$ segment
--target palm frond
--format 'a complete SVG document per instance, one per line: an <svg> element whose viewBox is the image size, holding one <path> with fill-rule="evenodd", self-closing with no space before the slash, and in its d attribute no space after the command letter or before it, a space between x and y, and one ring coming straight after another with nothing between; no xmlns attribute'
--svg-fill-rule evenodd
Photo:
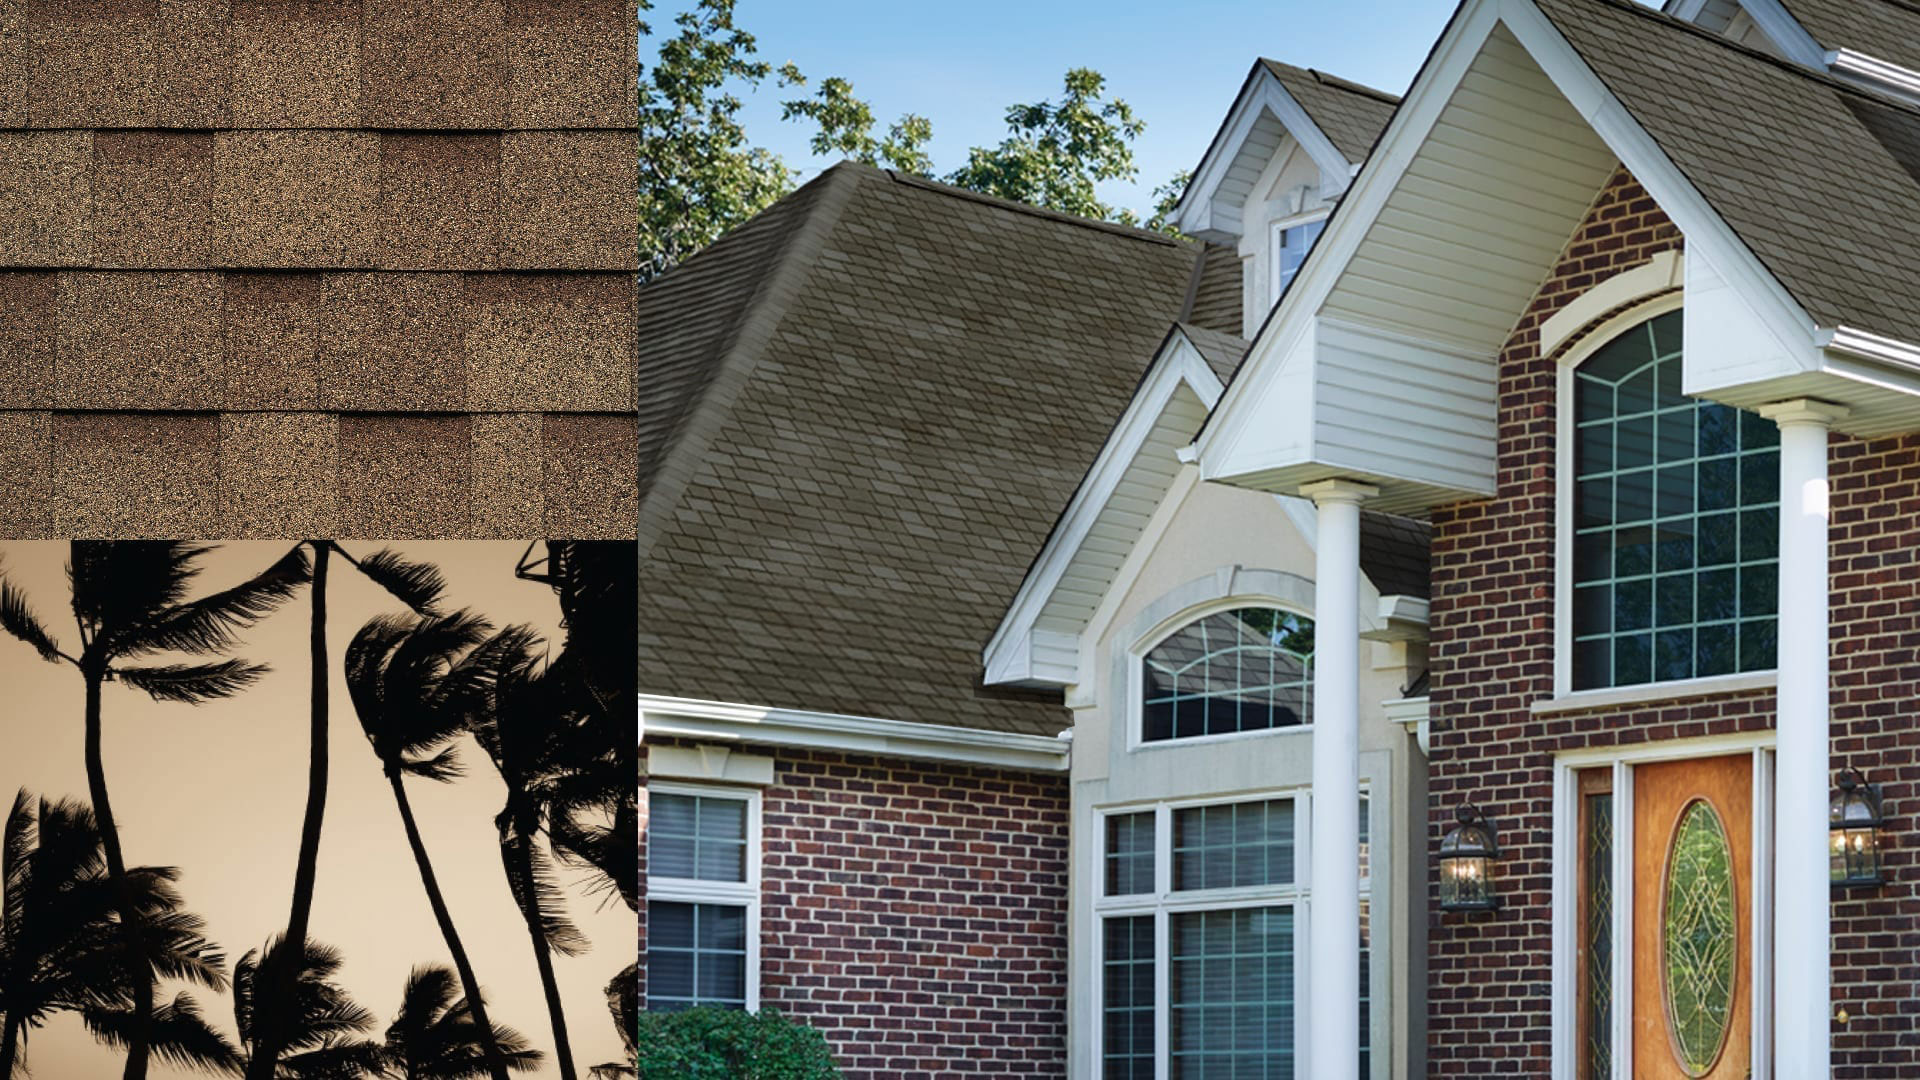
<svg viewBox="0 0 1920 1080"><path fill-rule="evenodd" d="M118 653L125 657L165 651L177 651L205 655L232 649L238 642L238 636L292 597L299 587L311 581L312 571L304 545L296 545L262 573L232 588L174 607L149 624L134 628L120 640Z"/></svg>
<svg viewBox="0 0 1920 1080"><path fill-rule="evenodd" d="M455 747L447 746L428 758L408 757L400 763L401 770L406 774L438 782L450 782L464 776L464 768L458 759Z"/></svg>
<svg viewBox="0 0 1920 1080"><path fill-rule="evenodd" d="M383 549L357 563L361 572L419 615L429 617L438 615L437 605L444 592L446 583L443 574L431 564L406 560L390 549Z"/></svg>
<svg viewBox="0 0 1920 1080"><path fill-rule="evenodd" d="M235 659L203 664L181 664L115 669L115 675L132 687L142 690L158 701L196 703L228 697L251 685L269 670L268 666Z"/></svg>
<svg viewBox="0 0 1920 1080"><path fill-rule="evenodd" d="M567 916L567 894L558 881L551 862L532 836L503 836L503 854L510 889L523 914L537 921L546 942L551 951L570 957L581 955L590 949L591 941Z"/></svg>
<svg viewBox="0 0 1920 1080"><path fill-rule="evenodd" d="M43 660L58 661L61 657L58 645L34 613L23 592L10 582L0 578L0 628L16 638L34 648Z"/></svg>
<svg viewBox="0 0 1920 1080"><path fill-rule="evenodd" d="M192 996L182 991L173 1001L154 1008L149 1021L148 1034L152 1052L157 1059L186 1069L239 1076L241 1070L241 1058L236 1048L223 1035L208 1024ZM116 1049L126 1049L134 1023L133 1010L94 1008L83 1011L82 1019L96 1039Z"/></svg>

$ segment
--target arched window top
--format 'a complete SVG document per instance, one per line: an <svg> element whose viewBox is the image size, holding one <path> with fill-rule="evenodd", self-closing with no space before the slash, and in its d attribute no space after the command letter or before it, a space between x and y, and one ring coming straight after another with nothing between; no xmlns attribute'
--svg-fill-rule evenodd
<svg viewBox="0 0 1920 1080"><path fill-rule="evenodd" d="M1650 683L1774 667L1778 521L1778 432L1775 424L1756 414L1685 396L1681 390L1682 312L1675 310L1641 322L1599 347L1573 371L1573 447L1572 690Z"/></svg>
<svg viewBox="0 0 1920 1080"><path fill-rule="evenodd" d="M1290 727L1310 722L1313 643L1312 619L1274 607L1247 607L1217 612L1188 623L1159 640L1143 657L1143 742Z"/></svg>

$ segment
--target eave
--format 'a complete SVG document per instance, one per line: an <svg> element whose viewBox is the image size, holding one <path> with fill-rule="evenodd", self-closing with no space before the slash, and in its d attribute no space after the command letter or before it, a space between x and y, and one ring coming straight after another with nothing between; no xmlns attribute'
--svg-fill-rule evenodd
<svg viewBox="0 0 1920 1080"><path fill-rule="evenodd" d="M639 698L640 738L667 737L704 741L825 750L1043 772L1064 772L1070 765L1070 741L1056 737L889 720L877 718L641 694Z"/></svg>

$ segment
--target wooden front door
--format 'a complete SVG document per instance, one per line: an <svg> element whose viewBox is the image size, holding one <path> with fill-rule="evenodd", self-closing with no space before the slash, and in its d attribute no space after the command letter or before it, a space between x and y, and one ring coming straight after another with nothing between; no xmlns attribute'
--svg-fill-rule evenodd
<svg viewBox="0 0 1920 1080"><path fill-rule="evenodd" d="M1633 769L1633 890L1632 1075L1638 1080L1745 1080L1751 1067L1753 930L1752 758L1743 754L1641 765Z"/></svg>

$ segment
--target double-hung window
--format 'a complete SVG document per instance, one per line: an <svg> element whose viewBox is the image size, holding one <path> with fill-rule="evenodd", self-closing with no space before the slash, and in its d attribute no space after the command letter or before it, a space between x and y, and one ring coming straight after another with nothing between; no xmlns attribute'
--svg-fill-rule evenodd
<svg viewBox="0 0 1920 1080"><path fill-rule="evenodd" d="M647 832L647 1009L663 1011L709 1006L752 1010L757 1008L759 849L759 793L725 788L657 783L650 786Z"/></svg>
<svg viewBox="0 0 1920 1080"><path fill-rule="evenodd" d="M1179 1080L1286 1080L1305 1075L1300 1065L1299 977L1306 944L1304 849L1295 841L1305 824L1300 799L1283 797L1252 800L1170 803L1103 814L1098 910L1099 1074L1105 1080L1150 1080L1160 1074ZM1368 1076L1366 930L1362 926L1361 974L1361 1071ZM1366 911L1366 805L1361 810L1363 924Z"/></svg>
<svg viewBox="0 0 1920 1080"><path fill-rule="evenodd" d="M1324 229L1326 221L1325 214L1310 220L1298 220L1274 225L1272 237L1273 263L1271 303L1276 303L1299 270L1312 246Z"/></svg>

